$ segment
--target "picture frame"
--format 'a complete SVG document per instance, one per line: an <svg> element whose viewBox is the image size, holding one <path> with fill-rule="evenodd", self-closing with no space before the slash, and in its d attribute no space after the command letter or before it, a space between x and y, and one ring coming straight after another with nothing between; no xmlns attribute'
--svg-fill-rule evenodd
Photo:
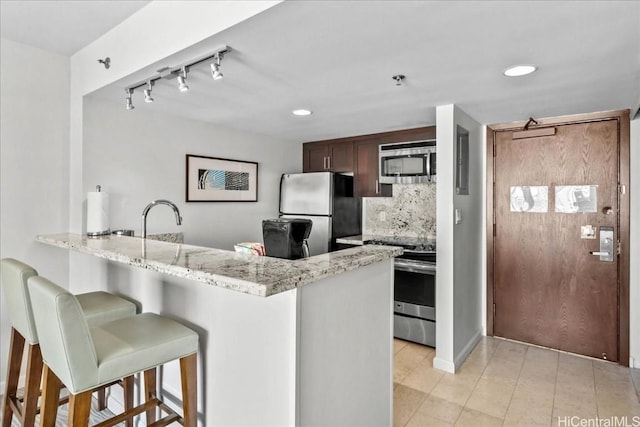
<svg viewBox="0 0 640 427"><path fill-rule="evenodd" d="M254 162L197 155L186 154L186 176L185 181L186 187L185 202L258 202L258 163Z"/></svg>

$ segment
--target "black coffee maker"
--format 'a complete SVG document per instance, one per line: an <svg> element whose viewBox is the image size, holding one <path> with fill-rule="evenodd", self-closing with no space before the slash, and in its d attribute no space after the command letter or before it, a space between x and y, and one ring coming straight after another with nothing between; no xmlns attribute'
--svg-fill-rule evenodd
<svg viewBox="0 0 640 427"><path fill-rule="evenodd" d="M305 258L309 256L309 250L307 241L312 227L312 221L307 219L297 218L280 218L278 219L268 219L262 221L263 235L266 256L290 259L294 259Z"/></svg>

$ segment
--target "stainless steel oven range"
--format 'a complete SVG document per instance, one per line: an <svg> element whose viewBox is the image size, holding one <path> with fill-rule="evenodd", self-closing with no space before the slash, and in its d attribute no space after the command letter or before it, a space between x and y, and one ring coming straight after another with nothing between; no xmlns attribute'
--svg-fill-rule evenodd
<svg viewBox="0 0 640 427"><path fill-rule="evenodd" d="M436 319L435 290L436 268L436 249L435 240L402 238L386 238L370 241L369 244L383 244L403 247L405 251L403 255L395 259L394 288L394 337L435 347L435 325Z"/></svg>

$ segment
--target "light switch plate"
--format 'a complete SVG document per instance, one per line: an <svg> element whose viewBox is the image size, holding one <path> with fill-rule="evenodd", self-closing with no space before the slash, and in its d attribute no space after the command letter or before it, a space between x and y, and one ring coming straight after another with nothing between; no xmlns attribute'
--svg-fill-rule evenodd
<svg viewBox="0 0 640 427"><path fill-rule="evenodd" d="M581 239L592 239L592 240L596 239L596 227L595 227L591 225L584 225L582 226L581 227Z"/></svg>

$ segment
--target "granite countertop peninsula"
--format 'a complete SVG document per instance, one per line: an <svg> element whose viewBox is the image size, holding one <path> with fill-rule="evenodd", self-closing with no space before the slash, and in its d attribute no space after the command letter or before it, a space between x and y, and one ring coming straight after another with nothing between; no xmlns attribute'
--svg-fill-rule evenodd
<svg viewBox="0 0 640 427"><path fill-rule="evenodd" d="M435 243L435 239L431 238L409 237L402 236L368 235L355 235L353 236L349 236L338 238L337 237L336 242L341 244L358 245L366 245L372 241L376 241L393 242L398 244L411 245L418 245L430 243Z"/></svg>
<svg viewBox="0 0 640 427"><path fill-rule="evenodd" d="M403 251L400 247L370 245L360 246L298 260L289 260L238 253L224 250L134 237L109 235L104 237L90 238L85 235L70 233L35 236L38 242L72 250L121 263L229 289L240 292L265 297L287 291L316 281L400 255Z"/></svg>

